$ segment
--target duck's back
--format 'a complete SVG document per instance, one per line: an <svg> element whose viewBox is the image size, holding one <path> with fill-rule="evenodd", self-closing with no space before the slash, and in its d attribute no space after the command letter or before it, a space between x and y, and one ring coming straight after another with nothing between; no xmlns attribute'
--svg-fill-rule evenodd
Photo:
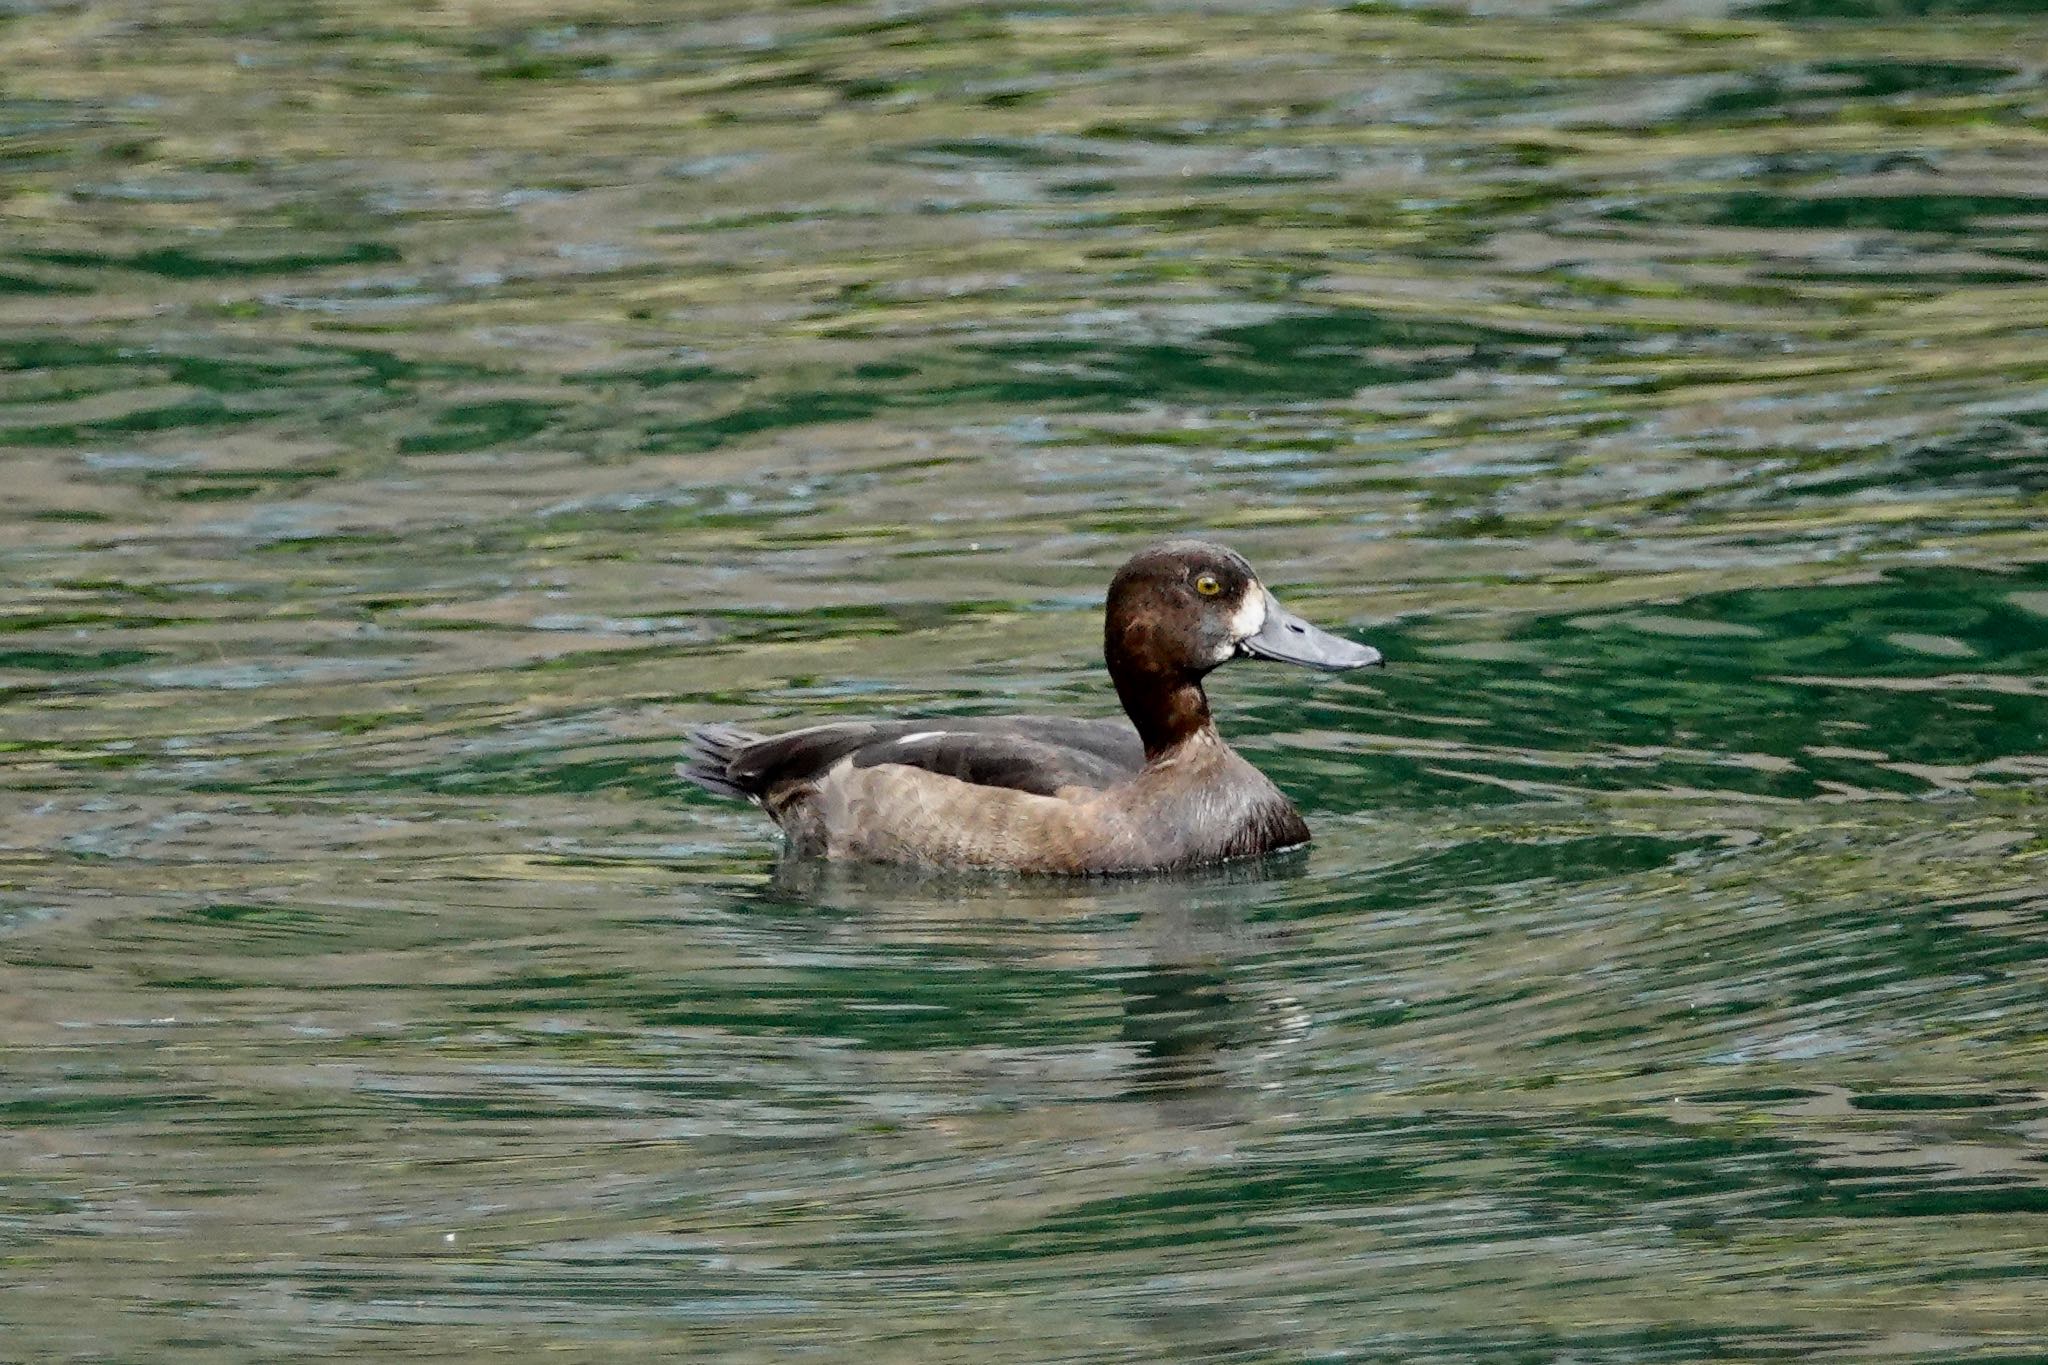
<svg viewBox="0 0 2048 1365"><path fill-rule="evenodd" d="M682 775L718 794L754 798L773 808L780 790L815 781L842 761L858 769L897 763L974 784L1050 796L1068 787L1103 788L1134 776L1144 765L1143 745L1127 722L1056 717L974 717L921 721L844 721L764 737L730 726L706 725L691 732L689 758L679 769Z"/></svg>

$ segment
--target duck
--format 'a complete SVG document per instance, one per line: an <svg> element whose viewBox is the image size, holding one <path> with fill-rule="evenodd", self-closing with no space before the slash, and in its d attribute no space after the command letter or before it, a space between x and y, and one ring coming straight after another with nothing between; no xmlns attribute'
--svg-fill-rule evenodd
<svg viewBox="0 0 2048 1365"><path fill-rule="evenodd" d="M1104 611L1104 659L1126 720L1031 716L833 721L769 736L721 723L692 729L678 774L714 795L753 801L776 822L793 857L912 865L927 868L1077 875L1167 872L1287 849L1310 841L1310 829L1291 800L1219 736L1203 685L1210 672L1237 659L1265 660L1332 672L1379 666L1379 649L1325 632L1284 608L1242 555L1218 543L1176 538L1141 549L1120 567L1109 586Z"/></svg>

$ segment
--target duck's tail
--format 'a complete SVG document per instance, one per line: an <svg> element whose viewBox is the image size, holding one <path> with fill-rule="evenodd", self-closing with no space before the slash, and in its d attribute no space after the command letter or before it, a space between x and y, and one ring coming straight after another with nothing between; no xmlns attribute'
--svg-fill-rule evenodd
<svg viewBox="0 0 2048 1365"><path fill-rule="evenodd" d="M736 727L714 723L696 727L688 734L686 759L675 768L678 774L714 794L748 800L758 799L759 793L742 785L732 776L732 763L739 753L762 740L762 736Z"/></svg>

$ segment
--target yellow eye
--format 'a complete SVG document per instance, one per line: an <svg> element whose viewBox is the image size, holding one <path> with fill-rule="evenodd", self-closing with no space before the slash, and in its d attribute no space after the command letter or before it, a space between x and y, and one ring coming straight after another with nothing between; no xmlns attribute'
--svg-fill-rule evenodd
<svg viewBox="0 0 2048 1365"><path fill-rule="evenodd" d="M1213 573L1203 573L1194 580L1194 587L1200 595L1213 597L1221 592L1222 586L1219 580Z"/></svg>

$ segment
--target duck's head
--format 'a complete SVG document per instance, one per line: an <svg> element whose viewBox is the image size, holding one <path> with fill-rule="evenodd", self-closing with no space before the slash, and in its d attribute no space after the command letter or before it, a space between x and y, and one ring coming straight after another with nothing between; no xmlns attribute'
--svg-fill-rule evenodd
<svg viewBox="0 0 2048 1365"><path fill-rule="evenodd" d="M1378 649L1339 638L1312 625L1282 607L1241 555L1223 546L1195 540L1173 540L1141 550L1122 566L1109 588L1105 624L1105 652L1113 677L1142 676L1195 680L1234 658L1258 658L1329 670L1343 670L1382 664Z"/></svg>

